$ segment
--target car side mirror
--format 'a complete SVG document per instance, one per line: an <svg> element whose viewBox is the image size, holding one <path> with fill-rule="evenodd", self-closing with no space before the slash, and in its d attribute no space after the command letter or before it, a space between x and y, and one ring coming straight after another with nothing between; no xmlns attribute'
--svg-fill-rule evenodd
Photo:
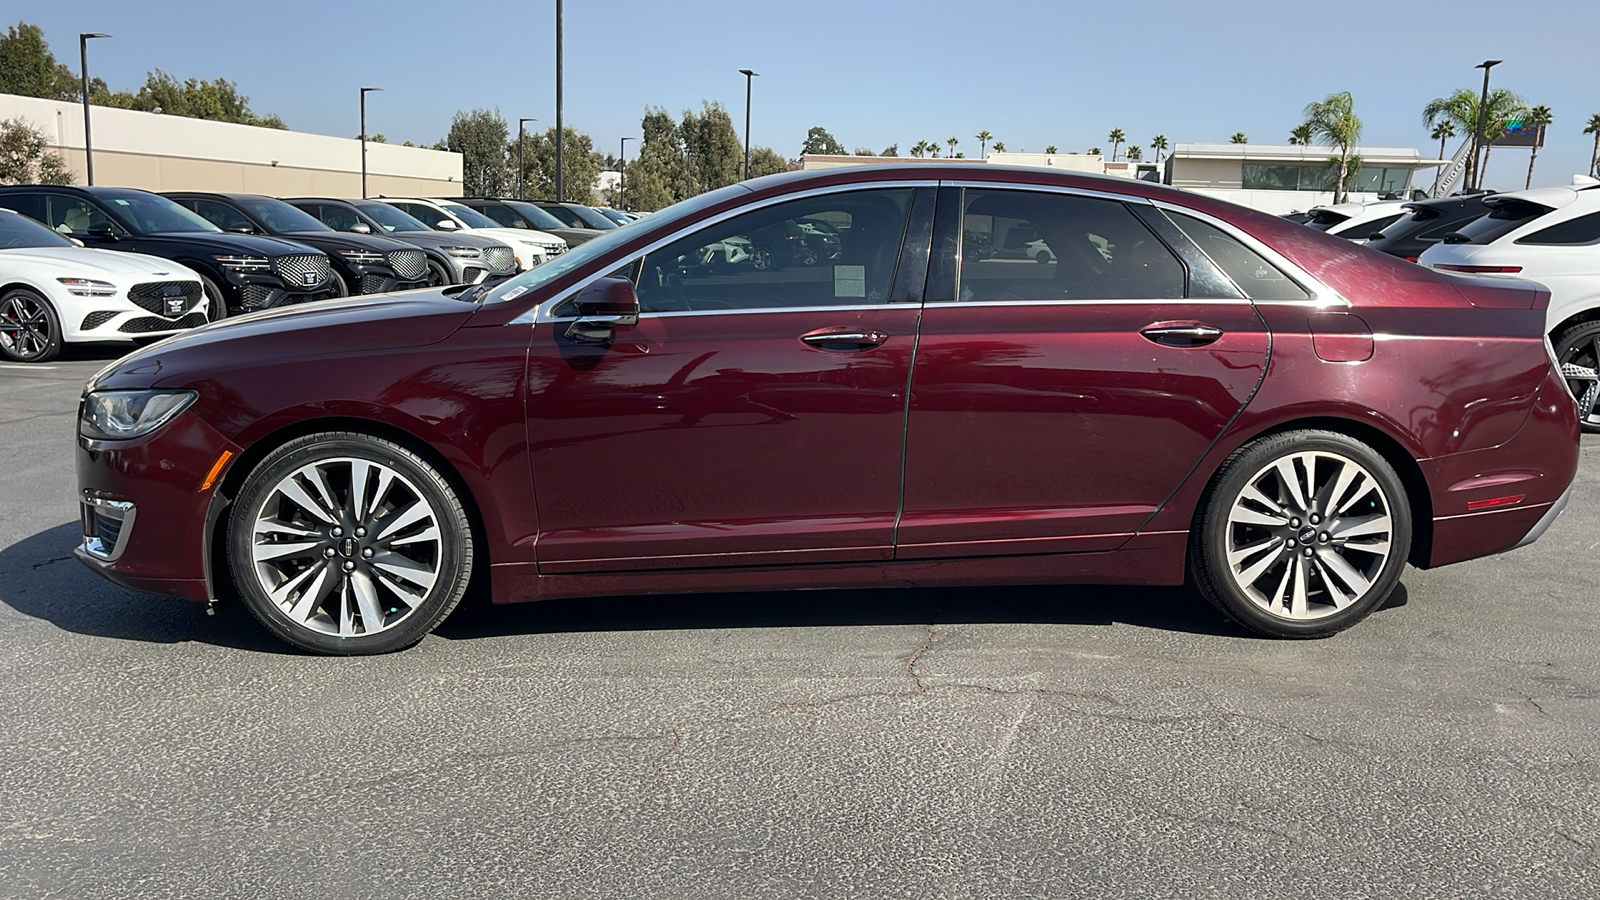
<svg viewBox="0 0 1600 900"><path fill-rule="evenodd" d="M442 219L436 222L435 229L443 231L455 231L459 228L454 221L449 219Z"/></svg>
<svg viewBox="0 0 1600 900"><path fill-rule="evenodd" d="M633 282L624 278L604 277L582 289L572 301L577 316L565 333L568 338L582 343L610 343L616 329L637 326L640 308Z"/></svg>
<svg viewBox="0 0 1600 900"><path fill-rule="evenodd" d="M257 230L250 223L240 222L229 227L227 231L231 233L244 234L256 234Z"/></svg>
<svg viewBox="0 0 1600 900"><path fill-rule="evenodd" d="M91 226L87 229L86 234L90 237L100 240L113 241L117 240L118 236L114 228L108 224L99 224Z"/></svg>
<svg viewBox="0 0 1600 900"><path fill-rule="evenodd" d="M352 233L365 234L372 234L372 228L364 222L357 221L349 227L348 231Z"/></svg>

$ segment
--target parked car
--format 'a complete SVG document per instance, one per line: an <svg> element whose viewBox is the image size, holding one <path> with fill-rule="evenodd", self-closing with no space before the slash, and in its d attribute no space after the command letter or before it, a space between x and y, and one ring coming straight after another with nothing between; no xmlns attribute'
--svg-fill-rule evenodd
<svg viewBox="0 0 1600 900"><path fill-rule="evenodd" d="M282 201L260 195L187 192L169 192L164 195L228 232L246 234L262 234L289 239L321 250L332 260L337 295L384 293L427 286L426 256L422 250L386 237L337 232L301 210Z"/></svg>
<svg viewBox="0 0 1600 900"><path fill-rule="evenodd" d="M432 286L477 283L487 277L511 275L517 271L514 250L503 242L473 235L437 231L394 207L376 200L348 200L329 198L292 198L285 201L336 231L389 237L422 249L427 255L427 285Z"/></svg>
<svg viewBox="0 0 1600 900"><path fill-rule="evenodd" d="M619 228L618 224L596 210L581 204L548 200L533 200L532 203L553 216L569 227L582 227L605 231Z"/></svg>
<svg viewBox="0 0 1600 900"><path fill-rule="evenodd" d="M301 243L259 236L227 233L205 219L156 193L124 188L33 185L0 187L0 207L15 210L89 246L149 255L171 260L195 271L202 282L212 318L338 296L329 258L321 251Z"/></svg>
<svg viewBox="0 0 1600 900"><path fill-rule="evenodd" d="M1349 203L1313 208L1305 224L1318 230L1362 243L1397 220L1404 214L1404 201L1374 201L1363 203Z"/></svg>
<svg viewBox="0 0 1600 900"><path fill-rule="evenodd" d="M520 271L533 268L566 251L569 247L563 239L543 231L507 228L475 210L449 200L382 197L381 201L397 208L437 230L452 232L466 232L499 241L513 248Z"/></svg>
<svg viewBox="0 0 1600 900"><path fill-rule="evenodd" d="M637 220L637 216L611 207L597 206L598 207L591 207L614 222L620 227Z"/></svg>
<svg viewBox="0 0 1600 900"><path fill-rule="evenodd" d="M1488 194L1470 194L1405 203L1406 213L1367 241L1367 247L1416 263L1426 249L1442 241L1447 234L1488 213L1489 209L1483 201Z"/></svg>
<svg viewBox="0 0 1600 900"><path fill-rule="evenodd" d="M1600 316L1600 184L1588 183L1490 195L1483 199L1489 214L1461 226L1420 255L1419 264L1442 271L1511 279L1530 279L1549 290L1551 297L1546 314L1546 328L1572 394L1577 399L1585 431L1600 433Z"/></svg>
<svg viewBox="0 0 1600 900"><path fill-rule="evenodd" d="M881 585L1193 583L1238 623L1269 635L1312 638L1348 627L1385 603L1407 563L1434 567L1508 550L1539 538L1566 503L1579 458L1577 412L1543 341L1544 289L1519 281L1454 278L1219 200L1139 181L969 164L909 164L775 175L704 193L502 283L252 317L171 339L106 368L86 388L77 464L85 534L77 555L98 572L129 587L207 600L236 592L268 630L301 648L333 654L381 653L417 642L447 615L478 576L500 602L619 594ZM809 217L849 225L839 259L827 267L680 274L701 249ZM964 261L959 252L966 217L1029 223L1060 262Z"/></svg>
<svg viewBox="0 0 1600 900"><path fill-rule="evenodd" d="M170 261L145 255L84 248L30 218L6 209L0 211L0 358L19 363L43 363L56 357L65 343L94 342L132 342L139 339L163 337L207 322L207 305L197 273Z"/></svg>
<svg viewBox="0 0 1600 900"><path fill-rule="evenodd" d="M570 227L563 221L530 202L505 198L455 198L457 202L482 214L506 228L539 230L560 237L572 248L605 233L601 230L587 227Z"/></svg>

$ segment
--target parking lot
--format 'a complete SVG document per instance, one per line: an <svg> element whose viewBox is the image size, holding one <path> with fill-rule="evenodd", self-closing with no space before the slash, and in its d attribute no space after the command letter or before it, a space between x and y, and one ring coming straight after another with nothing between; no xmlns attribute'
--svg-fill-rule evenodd
<svg viewBox="0 0 1600 900"><path fill-rule="evenodd" d="M238 607L217 609L118 589L77 564L72 430L80 386L111 355L78 350L50 366L0 367L0 418L7 464L0 473L0 871L0 897L537 897L1595 896L1600 869L1600 594L1589 566L1600 546L1600 441L1588 437L1571 507L1540 543L1508 555L1406 576L1395 601L1355 629L1325 641L1293 643L1249 638L1187 589L1029 588L703 595L466 608L412 651L372 658L320 658L291 653Z"/></svg>

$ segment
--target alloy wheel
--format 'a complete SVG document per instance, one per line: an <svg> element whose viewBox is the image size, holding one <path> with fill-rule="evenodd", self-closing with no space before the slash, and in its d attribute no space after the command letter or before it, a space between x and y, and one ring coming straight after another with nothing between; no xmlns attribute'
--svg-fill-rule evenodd
<svg viewBox="0 0 1600 900"><path fill-rule="evenodd" d="M1579 336L1579 340L1562 342L1559 357L1561 374L1577 403L1580 421L1591 429L1600 428L1600 366L1600 329L1585 329L1586 333Z"/></svg>
<svg viewBox="0 0 1600 900"><path fill-rule="evenodd" d="M24 292L18 291L6 297L0 305L0 347L11 357L20 361L34 361L44 356L54 344L53 324L45 302Z"/></svg>
<svg viewBox="0 0 1600 900"><path fill-rule="evenodd" d="M1391 500L1378 479L1364 467L1342 454L1318 450L1287 454L1260 468L1234 497L1227 516L1226 554L1228 575L1253 604L1271 617L1294 621L1309 621L1328 617L1352 606L1368 595L1390 558L1395 527Z"/></svg>

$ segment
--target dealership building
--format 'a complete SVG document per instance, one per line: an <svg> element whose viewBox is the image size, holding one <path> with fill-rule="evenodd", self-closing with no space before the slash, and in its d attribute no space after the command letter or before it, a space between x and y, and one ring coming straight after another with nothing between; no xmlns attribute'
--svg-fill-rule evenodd
<svg viewBox="0 0 1600 900"><path fill-rule="evenodd" d="M1324 145L1280 145L1213 143L1178 143L1165 162L1162 181L1173 186L1276 214L1303 210L1333 202L1333 186L1338 168L1329 165L1333 149ZM1415 148L1373 147L1353 147L1351 154L1361 158L1360 170L1349 194L1350 201L1369 201L1389 197L1409 199L1412 189L1430 189L1436 169L1450 161L1428 157Z"/></svg>
<svg viewBox="0 0 1600 900"><path fill-rule="evenodd" d="M360 140L97 106L91 107L95 179L98 185L138 188L155 191L186 190L252 193L274 196L321 196L352 197L361 195L361 144ZM368 194L400 196L461 196L463 160L459 153L367 142ZM79 185L85 183L84 117L82 104L0 94L0 119L22 119L41 130L49 146L63 156Z"/></svg>

